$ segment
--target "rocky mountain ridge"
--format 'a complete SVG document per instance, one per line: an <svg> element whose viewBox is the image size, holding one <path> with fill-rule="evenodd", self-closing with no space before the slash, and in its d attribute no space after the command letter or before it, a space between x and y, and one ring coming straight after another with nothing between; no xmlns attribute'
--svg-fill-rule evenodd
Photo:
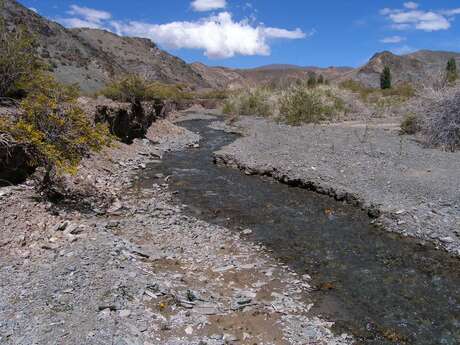
<svg viewBox="0 0 460 345"><path fill-rule="evenodd" d="M286 64L273 64L250 69L237 69L207 66L201 63L188 64L183 60L160 49L151 40L132 37L122 37L104 30L83 28L77 29L68 29L55 22L46 19L13 0L4 0L5 7L1 14L5 20L7 28L12 29L22 25L35 35L38 46L38 52L44 61L48 63L52 71L59 81L70 84L77 83L85 93L92 93L100 89L109 81L127 74L137 74L154 81L185 84L194 89L236 89L244 87L260 85L283 86L295 80L308 78L312 74L321 75L332 83L350 79L356 80L367 86L378 87L381 72L384 66L390 66L395 83L406 82L421 84L437 78L444 69L448 60L453 57L460 65L460 53L423 50L404 55L396 55L388 51L375 54L365 65L354 69L350 67L332 67L322 68L310 66L305 67Z"/></svg>

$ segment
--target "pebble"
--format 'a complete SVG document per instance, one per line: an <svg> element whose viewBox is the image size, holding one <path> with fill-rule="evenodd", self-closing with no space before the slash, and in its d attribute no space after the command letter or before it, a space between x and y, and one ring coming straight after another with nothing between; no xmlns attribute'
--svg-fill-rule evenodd
<svg viewBox="0 0 460 345"><path fill-rule="evenodd" d="M119 313L120 317L125 318L129 317L131 315L131 311L129 310L121 310Z"/></svg>

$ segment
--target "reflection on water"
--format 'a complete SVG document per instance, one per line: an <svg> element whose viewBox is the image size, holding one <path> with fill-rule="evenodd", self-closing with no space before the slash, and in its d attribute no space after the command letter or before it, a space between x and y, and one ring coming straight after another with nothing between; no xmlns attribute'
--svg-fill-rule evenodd
<svg viewBox="0 0 460 345"><path fill-rule="evenodd" d="M430 247L421 246L394 234L390 234L371 226L366 215L359 210L324 196L255 176L246 176L235 170L213 165L212 153L235 140L237 136L208 128L209 121L197 120L183 123L186 128L202 134L201 148L167 154L163 164L150 166L142 174L140 184L147 189L151 185L156 173L173 176L168 181L171 189L177 191L178 201L189 206L189 211L199 218L231 228L251 228L253 232L249 239L262 243L273 250L273 254L301 274L311 274L317 290L311 294L315 307L312 312L336 322L336 329L354 334L360 344L444 344L449 345L460 344L460 261Z"/></svg>

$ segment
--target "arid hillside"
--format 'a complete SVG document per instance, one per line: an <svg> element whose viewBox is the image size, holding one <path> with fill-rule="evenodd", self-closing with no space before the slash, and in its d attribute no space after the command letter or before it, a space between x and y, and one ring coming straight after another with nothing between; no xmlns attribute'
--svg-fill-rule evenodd
<svg viewBox="0 0 460 345"><path fill-rule="evenodd" d="M379 87L380 79L380 74L385 66L390 67L394 82L410 82L416 84L427 84L440 77L441 73L445 71L447 61L451 58L455 58L460 64L460 53L422 50L417 52L405 55L396 55L388 51L375 54L368 63L361 67L350 71L341 76L341 80L351 79L359 81L366 86L373 87Z"/></svg>
<svg viewBox="0 0 460 345"><path fill-rule="evenodd" d="M57 23L48 20L23 6L14 0L5 0L5 9L2 14L6 22L7 28L11 30L20 26L25 26L35 37L39 54L51 67L58 80L65 83L78 83L83 91L90 92L99 89L112 79L127 74L141 74L151 80L156 80L168 83L182 83L199 87L209 87L208 83L186 63L182 60L167 53L160 49L150 40L137 38L121 37L105 31L92 29L77 29L69 30Z"/></svg>

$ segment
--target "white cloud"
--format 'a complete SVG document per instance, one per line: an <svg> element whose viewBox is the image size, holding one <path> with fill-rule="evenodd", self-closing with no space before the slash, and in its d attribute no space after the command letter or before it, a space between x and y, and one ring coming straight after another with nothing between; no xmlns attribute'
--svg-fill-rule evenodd
<svg viewBox="0 0 460 345"><path fill-rule="evenodd" d="M400 43L406 40L406 38L401 36L389 36L391 37L386 37L380 40L380 42L387 44L393 44Z"/></svg>
<svg viewBox="0 0 460 345"><path fill-rule="evenodd" d="M397 55L403 55L412 53L416 51L417 49L414 48L407 45L403 45L403 46L392 49L392 52Z"/></svg>
<svg viewBox="0 0 460 345"><path fill-rule="evenodd" d="M212 11L210 10L222 9L226 7L226 0L194 0L191 5L194 10L199 12Z"/></svg>
<svg viewBox="0 0 460 345"><path fill-rule="evenodd" d="M404 5L405 8L414 10L418 8L419 6L419 4L411 1L409 2L405 2Z"/></svg>
<svg viewBox="0 0 460 345"><path fill-rule="evenodd" d="M301 39L314 34L314 30L306 34L301 29L289 30L283 28L269 27L259 24L255 24L248 19L236 21L232 18L232 14L224 11L216 15L208 16L196 21L180 21L163 24L158 24L136 21L126 22L114 20L109 12L80 7L73 5L68 13L74 16L70 18L60 18L59 22L68 27L83 27L103 29L115 32L120 35L134 36L148 38L158 44L167 48L178 49L182 48L203 50L205 55L211 58L228 58L238 55L252 56L257 55L269 55L271 51L269 43L274 39Z"/></svg>
<svg viewBox="0 0 460 345"><path fill-rule="evenodd" d="M233 20L232 15L228 12L222 12L217 15L211 16L195 22L190 22L184 21L165 24L152 24L141 22L130 22L126 24L118 23L118 29L123 34L150 38L155 42L168 48L179 49L179 48L198 49L204 50L206 56L213 58L228 58L238 55L270 55L270 47L268 43L269 39L301 39L306 37L307 35L299 29L291 30L261 26L252 26L246 21L242 21L238 22Z"/></svg>
<svg viewBox="0 0 460 345"><path fill-rule="evenodd" d="M110 13L105 11L102 11L90 8L77 6L78 5L71 5L70 9L67 14L73 15L78 17L82 17L85 21L92 23L99 23L104 20L108 20L112 17Z"/></svg>
<svg viewBox="0 0 460 345"><path fill-rule="evenodd" d="M37 9L33 7L29 7L30 10L36 13L38 13L38 10Z"/></svg>
<svg viewBox="0 0 460 345"><path fill-rule="evenodd" d="M63 25L70 28L85 28L102 29L103 27L102 25L89 21L83 20L85 19L73 18L61 18L57 20Z"/></svg>
<svg viewBox="0 0 460 345"><path fill-rule="evenodd" d="M427 11L419 9L418 3L412 2L406 2L404 5L404 9L395 9L385 8L380 11L380 14L392 22L392 28L398 30L416 29L430 32L449 29L451 26L451 22L454 18L453 17L460 14L460 8L445 10L431 10Z"/></svg>

